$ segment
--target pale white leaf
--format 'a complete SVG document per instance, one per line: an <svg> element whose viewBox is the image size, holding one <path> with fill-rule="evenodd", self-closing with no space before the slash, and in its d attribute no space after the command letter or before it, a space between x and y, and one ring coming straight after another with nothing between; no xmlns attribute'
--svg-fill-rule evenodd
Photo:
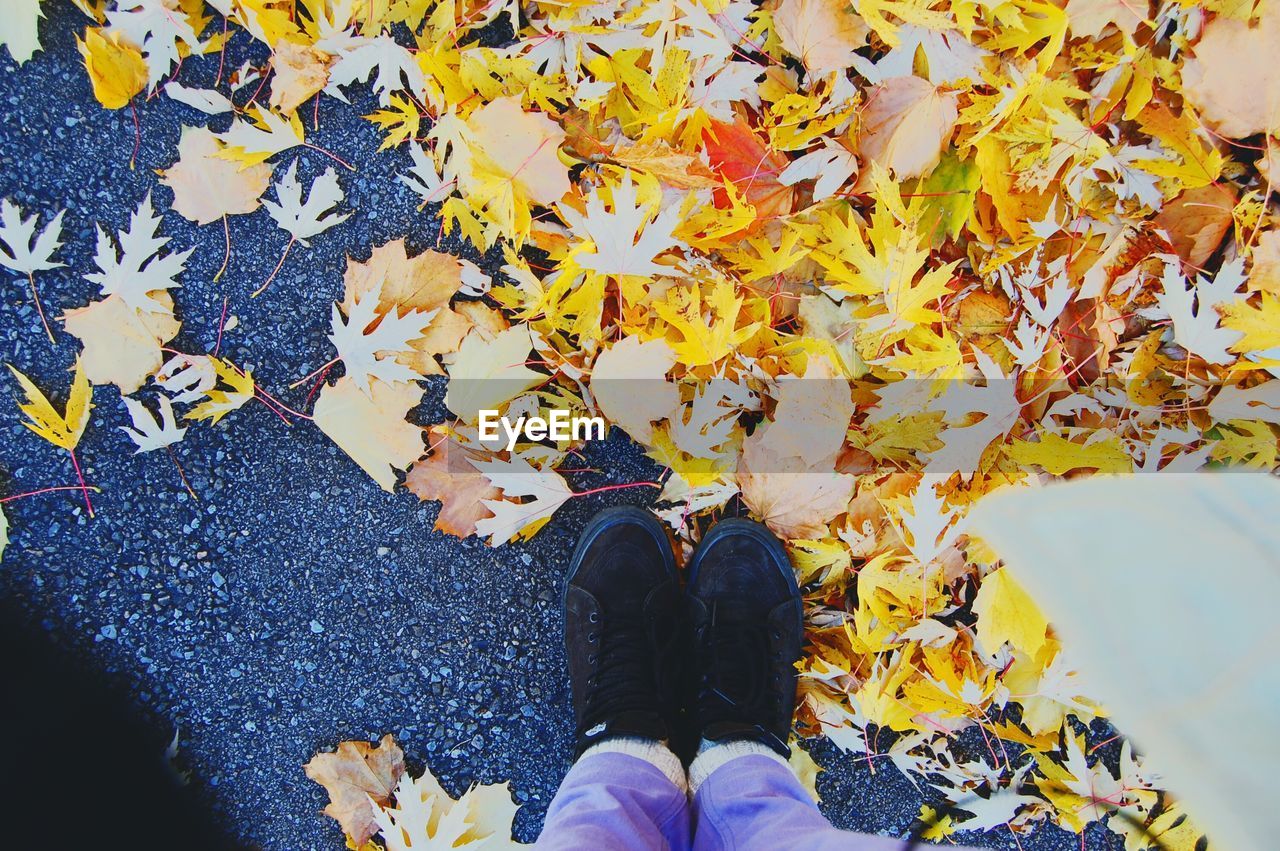
<svg viewBox="0 0 1280 851"><path fill-rule="evenodd" d="M186 87L175 81L171 81L164 88L164 93L173 99L192 107L205 114L214 115L232 111L233 106L229 98L213 89L199 89Z"/></svg>
<svg viewBox="0 0 1280 851"><path fill-rule="evenodd" d="M302 187L297 177L297 160L293 161L275 187L278 203L267 200L262 202L278 225L304 246L308 245L308 239L346 220L352 213L337 214L329 211L345 199L339 184L336 172L331 167L314 180L304 202L302 198Z"/></svg>
<svg viewBox="0 0 1280 851"><path fill-rule="evenodd" d="M37 214L24 218L21 209L7 198L0 202L0 264L24 275L65 265L51 259L53 253L60 247L61 223L65 211L59 211L36 236Z"/></svg>
<svg viewBox="0 0 1280 851"><path fill-rule="evenodd" d="M138 447L135 454L151 451L169 446L182 440L187 428L177 426L171 401L162 395L159 399L159 416L154 416L142 402L128 397L122 397L133 424L134 428L120 427Z"/></svg>
<svg viewBox="0 0 1280 851"><path fill-rule="evenodd" d="M40 10L40 0L9 0L0 19L0 44L8 47L11 55L17 64L21 65L30 59L36 50L41 49L38 33L38 20L43 16Z"/></svg>
<svg viewBox="0 0 1280 851"><path fill-rule="evenodd" d="M86 274L85 279L98 284L104 297L118 293L127 306L145 313L172 312L149 296L151 292L180 287L177 276L185 270L185 262L194 249L176 253L159 254L171 238L156 235L162 218L155 214L149 192L132 216L129 228L118 233L118 244L98 225L95 261L100 271Z"/></svg>
<svg viewBox="0 0 1280 851"><path fill-rule="evenodd" d="M476 522L476 534L487 538L490 545L495 546L508 542L527 526L550 516L574 494L562 476L553 470L537 470L523 456L513 455L510 461L467 459L470 463L507 497L527 497L530 501L519 503L502 500L483 500L484 504L494 515Z"/></svg>
<svg viewBox="0 0 1280 851"><path fill-rule="evenodd" d="M422 374L396 360L396 355L411 351L410 341L422 336L439 310L409 311L402 316L394 308L381 317L371 332L367 329L375 321L383 284L380 280L374 288L354 298L345 323L338 303L332 306L330 340L336 348L350 378L366 394L370 393L370 381L375 378L391 384L425 378Z"/></svg>
<svg viewBox="0 0 1280 851"><path fill-rule="evenodd" d="M561 208L561 214L572 229L585 235L593 244L593 250L578 255L576 259L579 266L604 274L627 275L661 275L671 270L653 262L658 255L677 244L672 234L680 216L680 208L676 205L669 206L650 221L650 208L637 206L636 189L629 168L612 191L612 211L608 211L598 189L594 189L587 200L585 216L568 206Z"/></svg>

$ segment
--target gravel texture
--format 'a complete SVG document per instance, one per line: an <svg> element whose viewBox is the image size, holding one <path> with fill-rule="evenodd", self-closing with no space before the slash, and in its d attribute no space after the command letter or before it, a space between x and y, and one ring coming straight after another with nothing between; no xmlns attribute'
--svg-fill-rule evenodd
<svg viewBox="0 0 1280 851"><path fill-rule="evenodd" d="M531 542L495 549L431 532L435 504L384 492L305 420L288 426L261 404L250 405L213 427L197 423L174 449L198 500L190 498L165 452L134 455L115 387L97 387L93 419L79 449L86 476L99 489L92 521L76 493L56 493L7 503L12 539L0 570L0 594L67 648L128 690L162 746L179 729L179 754L196 790L244 846L271 849L339 849L343 841L334 823L321 815L324 793L300 769L313 754L346 739L395 734L416 769L425 763L454 794L474 782L508 782L521 805L516 834L531 840L568 764L570 722L558 600L564 566L576 534L591 514L607 504L650 498L648 487L620 490L573 501ZM193 353L213 350L225 296L240 325L224 336L221 350L294 408L306 408L306 388L285 388L329 359L328 303L339 296L346 255L366 259L372 246L406 235L412 252L434 246L483 262L474 252L439 234L439 224L394 177L410 160L404 151L376 153L380 137L361 116L375 105L356 91L349 106L325 97L315 133L311 103L302 110L309 140L357 166L354 173L337 166L352 218L292 252L276 282L257 300L248 297L273 268L287 239L264 211L231 220L233 255L225 278L212 282L224 255L221 226L198 227L167 211L162 228L174 250L196 247L175 297L184 327L172 347ZM222 131L229 117L208 117L162 96L137 104L141 143L133 169L134 118L129 108L109 113L94 101L74 43L87 21L67 3L47 3L41 29L45 50L20 69L1 51L0 194L45 217L66 207L64 267L37 276L50 315L86 304L97 289L80 276L92 268L95 224L118 230L150 189L160 211L172 200L153 172L174 162L181 124L207 124ZM838 825L901 835L917 812L922 795L889 765L842 757L829 742L818 741L811 751L827 769L819 783L826 811ZM0 358L22 369L61 403L79 343L59 330L56 349L47 344L22 280L14 278L0 304ZM68 457L19 425L15 381L0 376L0 495L75 482ZM576 489L651 479L658 471L616 430L608 441L588 448L584 465L604 471L572 474ZM1080 838L1049 828L1021 841L1024 849L1080 849ZM303 182L336 163L316 151L297 149L278 158L282 167L297 157ZM208 86L219 70L216 56L186 61L179 78L187 85ZM254 54L243 32L230 42L226 71ZM1019 847L1006 831L967 840L999 849ZM1095 827L1086 834L1086 848L1120 847ZM417 412L423 424L442 418L438 402Z"/></svg>

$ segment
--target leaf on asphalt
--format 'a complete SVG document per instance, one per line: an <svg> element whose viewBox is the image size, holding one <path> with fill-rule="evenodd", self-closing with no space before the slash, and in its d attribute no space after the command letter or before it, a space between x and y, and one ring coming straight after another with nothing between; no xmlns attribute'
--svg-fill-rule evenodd
<svg viewBox="0 0 1280 851"><path fill-rule="evenodd" d="M512 824L518 808L513 802L508 784L471 786L456 802L446 793L428 769L416 780L404 773L394 792L395 805L378 804L374 816L387 851L432 851L436 849L471 848L497 849L514 847L516 843L511 840Z"/></svg>
<svg viewBox="0 0 1280 851"><path fill-rule="evenodd" d="M483 501L500 499L503 493L471 464L471 460L482 457L461 445L441 429L432 429L428 435L429 454L415 462L406 475L405 486L421 500L438 500L442 503L433 528L462 539L476 534L476 522L494 516Z"/></svg>
<svg viewBox="0 0 1280 851"><path fill-rule="evenodd" d="M138 49L122 39L120 32L93 28L85 30L84 38L78 44L96 98L107 109L119 109L129 104L131 100L147 86L148 76L147 64Z"/></svg>
<svg viewBox="0 0 1280 851"><path fill-rule="evenodd" d="M186 414L186 420L208 420L210 425L214 425L230 412L238 409L255 397L256 385L249 369L242 370L226 359L211 356L207 360L212 367L217 377L217 384L205 386L203 392L205 399ZM208 384L202 380L201 386Z"/></svg>
<svg viewBox="0 0 1280 851"><path fill-rule="evenodd" d="M344 365L348 376L364 392L369 394L372 380L380 380L388 384L411 382L425 377L397 360L397 356L411 351L411 341L423 336L436 314L436 309L426 311L408 310L402 314L396 307L378 315L382 286L379 282L375 287L352 301L346 316L336 303L331 309L331 331L328 336Z"/></svg>
<svg viewBox="0 0 1280 851"><path fill-rule="evenodd" d="M104 296L118 295L127 306L142 313L172 313L172 304L164 305L156 293L181 286L177 278L185 269L185 263L194 250L162 253L170 239L156 234L162 219L155 212L149 192L132 215L128 229L119 232L117 242L99 225L97 231L97 247L94 259L99 271L86 274L85 279L98 284Z"/></svg>
<svg viewBox="0 0 1280 851"><path fill-rule="evenodd" d="M264 162L271 157L304 143L304 132L301 122L296 114L284 118L271 111L253 107L247 111L250 121L237 117L226 132L217 137L225 146L219 156L238 163L240 168L247 168Z"/></svg>
<svg viewBox="0 0 1280 851"><path fill-rule="evenodd" d="M407 468L423 454L422 429L404 420L409 411L421 401L423 391L413 383L387 384L375 378L369 382L367 391L358 386L350 376L343 376L335 384L323 386L319 394L313 412L314 423L386 491L392 492L396 482L395 471Z"/></svg>
<svg viewBox="0 0 1280 851"><path fill-rule="evenodd" d="M283 40L277 43L272 58L272 68L274 72L270 102L271 107L283 115L291 115L306 101L324 89L329 79L330 56L310 46Z"/></svg>
<svg viewBox="0 0 1280 851"><path fill-rule="evenodd" d="M324 812L337 821L346 835L359 847L379 831L374 809L389 804L405 770L403 752L388 733L377 745L358 741L346 741L339 744L334 752L317 754L304 767L306 776L324 787L331 799Z"/></svg>
<svg viewBox="0 0 1280 851"><path fill-rule="evenodd" d="M499 488L506 500L490 499L483 503L494 516L476 521L476 533L493 546L498 546L518 537L527 538L537 532L566 501L574 495L564 478L554 470L535 468L524 456L514 455L507 461L499 459L473 460L469 461L494 487ZM525 502L508 501L513 498L526 498Z"/></svg>
<svg viewBox="0 0 1280 851"><path fill-rule="evenodd" d="M162 364L164 357L161 347L176 336L181 324L173 315L173 300L164 289L150 294L150 300L162 309L152 312L143 312L129 306L119 294L109 296L80 308L69 310L62 317L65 329L83 343L82 357L86 374L94 384L116 384L122 394L135 393Z"/></svg>
<svg viewBox="0 0 1280 851"><path fill-rule="evenodd" d="M41 48L38 32L38 20L43 17L40 7L40 0L14 0L0 17L0 45L7 46L14 61L20 66L30 59L35 52Z"/></svg>
<svg viewBox="0 0 1280 851"><path fill-rule="evenodd" d="M14 271L24 275L66 265L51 258L61 245L62 221L65 211L59 211L36 235L37 213L24 218L18 205L5 198L0 203L0 264Z"/></svg>
<svg viewBox="0 0 1280 851"><path fill-rule="evenodd" d="M273 167L264 163L242 169L218 155L223 147L212 132L204 128L183 126L178 148L179 159L163 173L161 182L174 191L173 209L188 219L202 225L211 223L225 216L251 213L260 207L260 197L270 182Z"/></svg>
<svg viewBox="0 0 1280 851"><path fill-rule="evenodd" d="M18 405L19 411L27 417L22 424L48 442L68 451L74 450L85 430L92 407L92 387L81 362L77 359L68 399L64 411L60 414L41 390L25 375L10 364L9 368L26 395L28 401Z"/></svg>
<svg viewBox="0 0 1280 851"><path fill-rule="evenodd" d="M199 89L187 87L176 81L169 81L164 88L164 94L177 101L185 104L207 115L218 115L233 111L234 107L229 98L213 89Z"/></svg>
<svg viewBox="0 0 1280 851"><path fill-rule="evenodd" d="M187 429L177 426L172 404L168 398L161 396L158 403L158 415L153 415L141 401L126 397L121 397L133 424L133 428L121 426L121 428L137 446L135 454L152 451L169 446L182 440Z"/></svg>
<svg viewBox="0 0 1280 851"><path fill-rule="evenodd" d="M464 422L475 423L481 410L495 410L524 391L546 380L547 376L526 367L533 345L530 326L522 324L513 326L488 339L480 329L472 330L463 340L447 370L449 378L444 401L446 407Z"/></svg>
<svg viewBox="0 0 1280 851"><path fill-rule="evenodd" d="M346 198L339 185L337 173L330 167L312 182L304 202L302 195L302 187L297 177L297 159L295 159L275 186L277 201L265 200L261 202L279 226L304 246L309 246L308 239L346 220L352 213L338 214L332 210Z"/></svg>

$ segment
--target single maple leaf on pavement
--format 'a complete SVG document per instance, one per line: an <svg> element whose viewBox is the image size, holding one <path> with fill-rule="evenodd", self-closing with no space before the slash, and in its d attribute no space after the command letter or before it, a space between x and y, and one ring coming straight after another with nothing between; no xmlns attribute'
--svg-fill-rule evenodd
<svg viewBox="0 0 1280 851"><path fill-rule="evenodd" d="M235 164L217 155L224 149L213 133L205 128L183 126L178 147L179 159L164 172L161 182L173 190L174 198L172 209L184 217L201 225L209 224L225 216L251 213L259 208L261 196L269 184L273 168L266 163L240 169Z"/></svg>
<svg viewBox="0 0 1280 851"><path fill-rule="evenodd" d="M176 279L185 269L185 262L194 250L160 255L170 238L156 235L162 219L155 213L149 192L132 215L129 228L119 232L117 246L99 224L95 261L100 271L84 275L86 279L99 285L104 296L119 295L127 306L143 313L173 312L171 308L152 298L152 293L182 286Z"/></svg>
<svg viewBox="0 0 1280 851"><path fill-rule="evenodd" d="M339 185L336 173L331 167L314 180L304 202L302 196L302 187L297 178L297 162L296 158L276 186L277 203L266 199L262 203L279 226L291 235L278 264L263 284L252 295L260 295L279 272L295 242L307 247L310 238L346 220L352 213L339 214L331 211L346 198Z"/></svg>
<svg viewBox="0 0 1280 851"><path fill-rule="evenodd" d="M38 22L42 15L40 8L40 0L13 0L0 16L0 45L7 46L14 61L20 66L30 59L36 50L41 49L38 33Z"/></svg>
<svg viewBox="0 0 1280 851"><path fill-rule="evenodd" d="M172 404L168 398L162 396L159 400L159 416L152 415L145 405L140 401L127 397L121 399L129 413L134 428L124 426L120 427L138 447L135 454L151 451L169 446L182 440L187 429L177 426Z"/></svg>
<svg viewBox="0 0 1280 851"><path fill-rule="evenodd" d="M7 198L0 202L0 264L27 277L37 311L51 343L54 338L44 312L34 280L34 273L65 265L51 259L54 252L60 247L61 223L65 211L60 211L48 221L37 237L35 232L37 217L34 213L29 217L23 218L21 209Z"/></svg>
<svg viewBox="0 0 1280 851"><path fill-rule="evenodd" d="M376 378L388 383L407 382L425 377L396 360L395 355L411 350L410 341L422 336L438 310L422 311L409 310L401 316L395 309L378 316L377 312L382 288L381 282L361 297L353 300L344 322L342 311L336 303L332 307L330 340L338 351L338 355L356 386L366 393L370 393L370 380Z"/></svg>
<svg viewBox="0 0 1280 851"><path fill-rule="evenodd" d="M422 390L414 384L388 384L377 379L371 380L368 392L358 388L350 376L344 376L332 385L326 385L321 389L313 411L313 422L387 492L393 492L396 482L395 470L406 468L423 454L422 429L406 421L408 411L422 400Z"/></svg>
<svg viewBox="0 0 1280 851"><path fill-rule="evenodd" d="M476 533L476 522L494 516L483 501L501 499L502 491L491 483L485 475L475 469L469 460L483 457L463 446L441 429L433 429L428 438L431 454L417 461L406 475L405 486L421 500L440 500L441 506L434 525L435 529L460 538L466 538Z"/></svg>
<svg viewBox="0 0 1280 851"><path fill-rule="evenodd" d="M376 746L366 742L348 741L340 743L334 752L317 754L303 767L306 776L324 787L331 799L324 812L338 821L344 832L358 846L364 845L379 829L374 817L374 807L388 804L405 769L403 752L388 733Z"/></svg>

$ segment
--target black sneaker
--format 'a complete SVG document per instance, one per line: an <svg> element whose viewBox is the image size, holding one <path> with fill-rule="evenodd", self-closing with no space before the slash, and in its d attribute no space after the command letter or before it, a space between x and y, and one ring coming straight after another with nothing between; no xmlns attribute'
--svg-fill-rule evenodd
<svg viewBox="0 0 1280 851"><path fill-rule="evenodd" d="M693 721L702 738L710 741L749 740L762 744L787 758L797 683L795 664L800 657L803 638L802 602L792 567L782 543L762 525L743 519L729 519L717 523L702 540L689 566L686 594L692 630L696 691L692 698Z"/></svg>
<svg viewBox="0 0 1280 851"><path fill-rule="evenodd" d="M682 599L673 552L664 528L652 514L637 507L625 506L603 510L588 523L574 551L566 585L564 603L567 657L577 726L575 757L593 744L625 735L669 741L674 728L680 678L678 644Z"/></svg>

